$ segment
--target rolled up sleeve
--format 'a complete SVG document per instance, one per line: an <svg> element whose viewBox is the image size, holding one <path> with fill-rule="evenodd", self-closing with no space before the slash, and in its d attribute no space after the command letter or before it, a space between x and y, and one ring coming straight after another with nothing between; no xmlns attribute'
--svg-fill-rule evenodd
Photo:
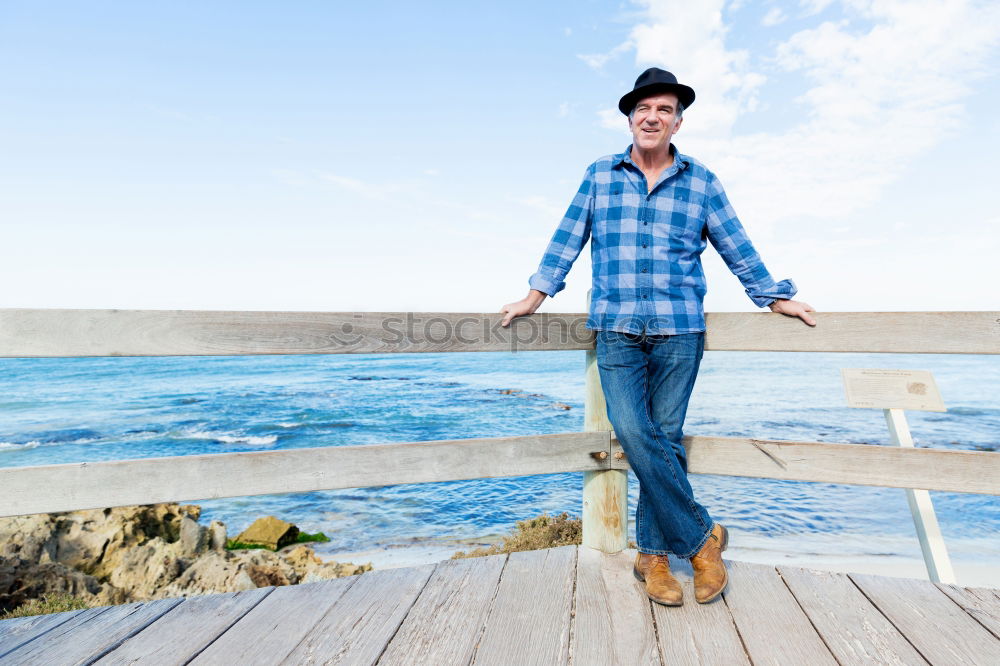
<svg viewBox="0 0 1000 666"><path fill-rule="evenodd" d="M595 164L587 169L583 180L566 213L552 237L544 253L537 271L529 279L530 288L539 290L551 297L565 288L565 278L590 236L594 209L594 184Z"/></svg>
<svg viewBox="0 0 1000 666"><path fill-rule="evenodd" d="M797 292L797 287L790 278L776 282L767 269L736 215L718 179L711 173L708 183L706 195L706 207L707 211L706 232L709 240L722 257L729 269L740 281L750 299L759 307L766 307L778 299L791 299Z"/></svg>

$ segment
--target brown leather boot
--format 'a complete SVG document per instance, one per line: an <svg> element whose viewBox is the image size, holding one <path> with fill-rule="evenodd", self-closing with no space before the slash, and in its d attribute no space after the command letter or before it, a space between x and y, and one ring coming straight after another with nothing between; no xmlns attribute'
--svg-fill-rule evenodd
<svg viewBox="0 0 1000 666"><path fill-rule="evenodd" d="M637 579L644 582L648 598L660 604L671 606L680 606L683 602L683 594L681 585L672 574L669 569L668 556L638 553L633 569L633 573Z"/></svg>
<svg viewBox="0 0 1000 666"><path fill-rule="evenodd" d="M728 576L721 555L728 543L728 530L720 524L716 523L713 527L710 536L697 554L690 558L694 574L694 587L696 602L701 603L706 603L716 598L724 589L728 581Z"/></svg>

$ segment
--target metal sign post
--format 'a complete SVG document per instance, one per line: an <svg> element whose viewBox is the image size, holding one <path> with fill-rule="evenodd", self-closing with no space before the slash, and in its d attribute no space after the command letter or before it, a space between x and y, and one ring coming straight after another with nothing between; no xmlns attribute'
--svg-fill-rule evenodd
<svg viewBox="0 0 1000 666"><path fill-rule="evenodd" d="M882 408L893 444L897 446L914 448L913 442L903 409L914 409L930 411L946 411L931 373L922 371L864 369L841 369L849 406L865 408ZM907 488L905 491L930 581L955 584L955 577L928 490Z"/></svg>

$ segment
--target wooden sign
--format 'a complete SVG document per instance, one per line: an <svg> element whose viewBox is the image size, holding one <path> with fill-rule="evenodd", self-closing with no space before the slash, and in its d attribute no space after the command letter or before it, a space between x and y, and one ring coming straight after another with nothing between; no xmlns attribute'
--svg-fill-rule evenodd
<svg viewBox="0 0 1000 666"><path fill-rule="evenodd" d="M947 411L932 375L929 371L884 369L860 369L842 368L841 372L849 407L937 411L942 412Z"/></svg>

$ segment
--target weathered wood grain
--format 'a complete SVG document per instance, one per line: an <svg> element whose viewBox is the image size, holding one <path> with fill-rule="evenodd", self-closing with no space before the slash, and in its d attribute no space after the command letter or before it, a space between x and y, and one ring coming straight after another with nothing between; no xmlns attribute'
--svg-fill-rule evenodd
<svg viewBox="0 0 1000 666"><path fill-rule="evenodd" d="M518 664L520 666L566 664L568 659L572 596L577 546L563 546L550 549L511 553L501 576L497 594L486 621L486 625L473 662L478 666Z"/></svg>
<svg viewBox="0 0 1000 666"><path fill-rule="evenodd" d="M470 663L507 558L506 554L443 561L439 563L378 662L382 666L436 666L465 665Z"/></svg>
<svg viewBox="0 0 1000 666"><path fill-rule="evenodd" d="M689 561L670 556L670 570L682 585L685 603L679 607L668 607L653 602L652 607L656 624L658 644L663 656L664 664L671 666L701 666L705 664L724 664L728 665L750 664L728 607L722 599L705 604L695 602L693 588L693 571Z"/></svg>
<svg viewBox="0 0 1000 666"><path fill-rule="evenodd" d="M95 663L103 665L146 664L153 666L184 665L247 613L273 590L273 586L233 593L200 595L188 598L183 603L127 640Z"/></svg>
<svg viewBox="0 0 1000 666"><path fill-rule="evenodd" d="M0 357L214 355L455 352L587 349L593 347L593 332L585 328L585 314L542 313L514 319L508 327L500 326L505 314L496 313L230 311L184 310L20 309L0 309Z"/></svg>
<svg viewBox="0 0 1000 666"><path fill-rule="evenodd" d="M730 580L723 595L752 663L797 666L804 664L817 665L837 663L809 620L774 568L770 566L726 560Z"/></svg>
<svg viewBox="0 0 1000 666"><path fill-rule="evenodd" d="M178 310L24 309L0 309L0 357L298 354L487 351L584 350L594 347L594 333L586 327L586 313L541 313L515 318L507 328L501 326L503 313L221 311ZM816 312L817 327L808 327L798 319L774 313L706 313L706 350L861 352L1000 354L1000 312L987 311L953 312Z"/></svg>
<svg viewBox="0 0 1000 666"><path fill-rule="evenodd" d="M5 655L34 640L54 628L87 611L80 610L57 613L0 620L0 660ZM88 611L92 614L103 612L107 607Z"/></svg>
<svg viewBox="0 0 1000 666"><path fill-rule="evenodd" d="M727 560L731 580L722 597L704 605L693 602L690 563L671 557L671 568L685 588L685 605L678 607L650 606L639 582L630 577L634 549L608 555L589 548L568 547L511 554L502 570L504 555L371 573L326 582L102 608L0 622L0 664L179 663L204 646L207 637L222 632L190 664L285 663L371 663L394 664L514 664L716 664L762 663L777 664L869 663L1000 664L1000 598L997 590L931 584L927 581L818 572L792 567L774 567ZM255 594L265 598L225 630Z"/></svg>
<svg viewBox="0 0 1000 666"><path fill-rule="evenodd" d="M582 545L610 553L621 551L627 547L628 518L628 471L620 465L618 469L606 469L599 471L585 471L583 477L582 509L581 513L582 527ZM596 350L587 350L585 357L585 373L584 430L590 432L612 432L612 425L608 419L606 403L601 383ZM615 445L608 450L608 462L619 460L616 456L624 455L620 446L615 440ZM589 309L590 292L588 289L587 304Z"/></svg>
<svg viewBox="0 0 1000 666"><path fill-rule="evenodd" d="M623 550L611 555L583 545L578 548L574 613L570 651L574 666L592 665L597 666L648 664L658 664L660 660L657 647L650 604L642 586L631 573L636 550Z"/></svg>
<svg viewBox="0 0 1000 666"><path fill-rule="evenodd" d="M160 600L108 607L101 612L83 612L3 657L3 663L31 665L78 665L89 664L137 633L180 604L183 599L164 599Z"/></svg>
<svg viewBox="0 0 1000 666"><path fill-rule="evenodd" d="M288 665L312 664L362 666L375 663L402 622L434 569L435 565L419 566L385 570L364 574L358 582L342 595L331 609L308 633L282 663Z"/></svg>
<svg viewBox="0 0 1000 666"><path fill-rule="evenodd" d="M1000 592L993 589L969 587L938 583L937 587L950 597L954 601L995 636L1000 640Z"/></svg>
<svg viewBox="0 0 1000 666"><path fill-rule="evenodd" d="M0 468L0 486L6 490L0 501L0 516L6 516L174 501L190 501L228 497L395 484L594 470L606 466L624 469L628 463L611 455L602 461L591 458L591 451L620 451L620 446L607 431L563 434L318 448L7 468ZM1000 453L977 452L712 437L685 437L690 473L701 473L964 492L1000 494ZM602 480L590 494L608 506L590 516L620 517L622 497L617 480L609 490ZM598 539L598 546L611 550L621 540ZM144 478L143 485L131 483L133 478ZM619 527L608 526L609 533L618 534ZM48 490L44 495L36 492L40 486Z"/></svg>
<svg viewBox="0 0 1000 666"><path fill-rule="evenodd" d="M328 489L579 471L602 468L607 462L593 459L590 452L610 449L608 432L593 432L351 446L320 447L259 452L197 455L117 461L8 468L0 468L0 516L4 516L175 501L190 501L239 496L299 492ZM133 483L136 478L144 479L142 484Z"/></svg>
<svg viewBox="0 0 1000 666"><path fill-rule="evenodd" d="M195 666L230 666L234 664L279 664L305 638L312 629L345 593L367 573L328 581L278 587L189 663Z"/></svg>
<svg viewBox="0 0 1000 666"><path fill-rule="evenodd" d="M713 474L850 484L990 494L1000 494L1000 453L930 449L910 449L873 445L783 441L736 438L696 436L683 438L688 453L689 473Z"/></svg>
<svg viewBox="0 0 1000 666"><path fill-rule="evenodd" d="M1000 664L1000 641L930 581L852 573L848 575L869 599L931 664L980 664L984 666Z"/></svg>
<svg viewBox="0 0 1000 666"><path fill-rule="evenodd" d="M777 570L840 664L922 664L926 662L914 648L884 616L868 600L845 574L810 570L797 567L781 566Z"/></svg>
<svg viewBox="0 0 1000 666"><path fill-rule="evenodd" d="M775 313L706 313L706 350L833 352L1000 354L1000 311L947 312L823 312L811 313L817 324L814 328L805 324L800 319Z"/></svg>

